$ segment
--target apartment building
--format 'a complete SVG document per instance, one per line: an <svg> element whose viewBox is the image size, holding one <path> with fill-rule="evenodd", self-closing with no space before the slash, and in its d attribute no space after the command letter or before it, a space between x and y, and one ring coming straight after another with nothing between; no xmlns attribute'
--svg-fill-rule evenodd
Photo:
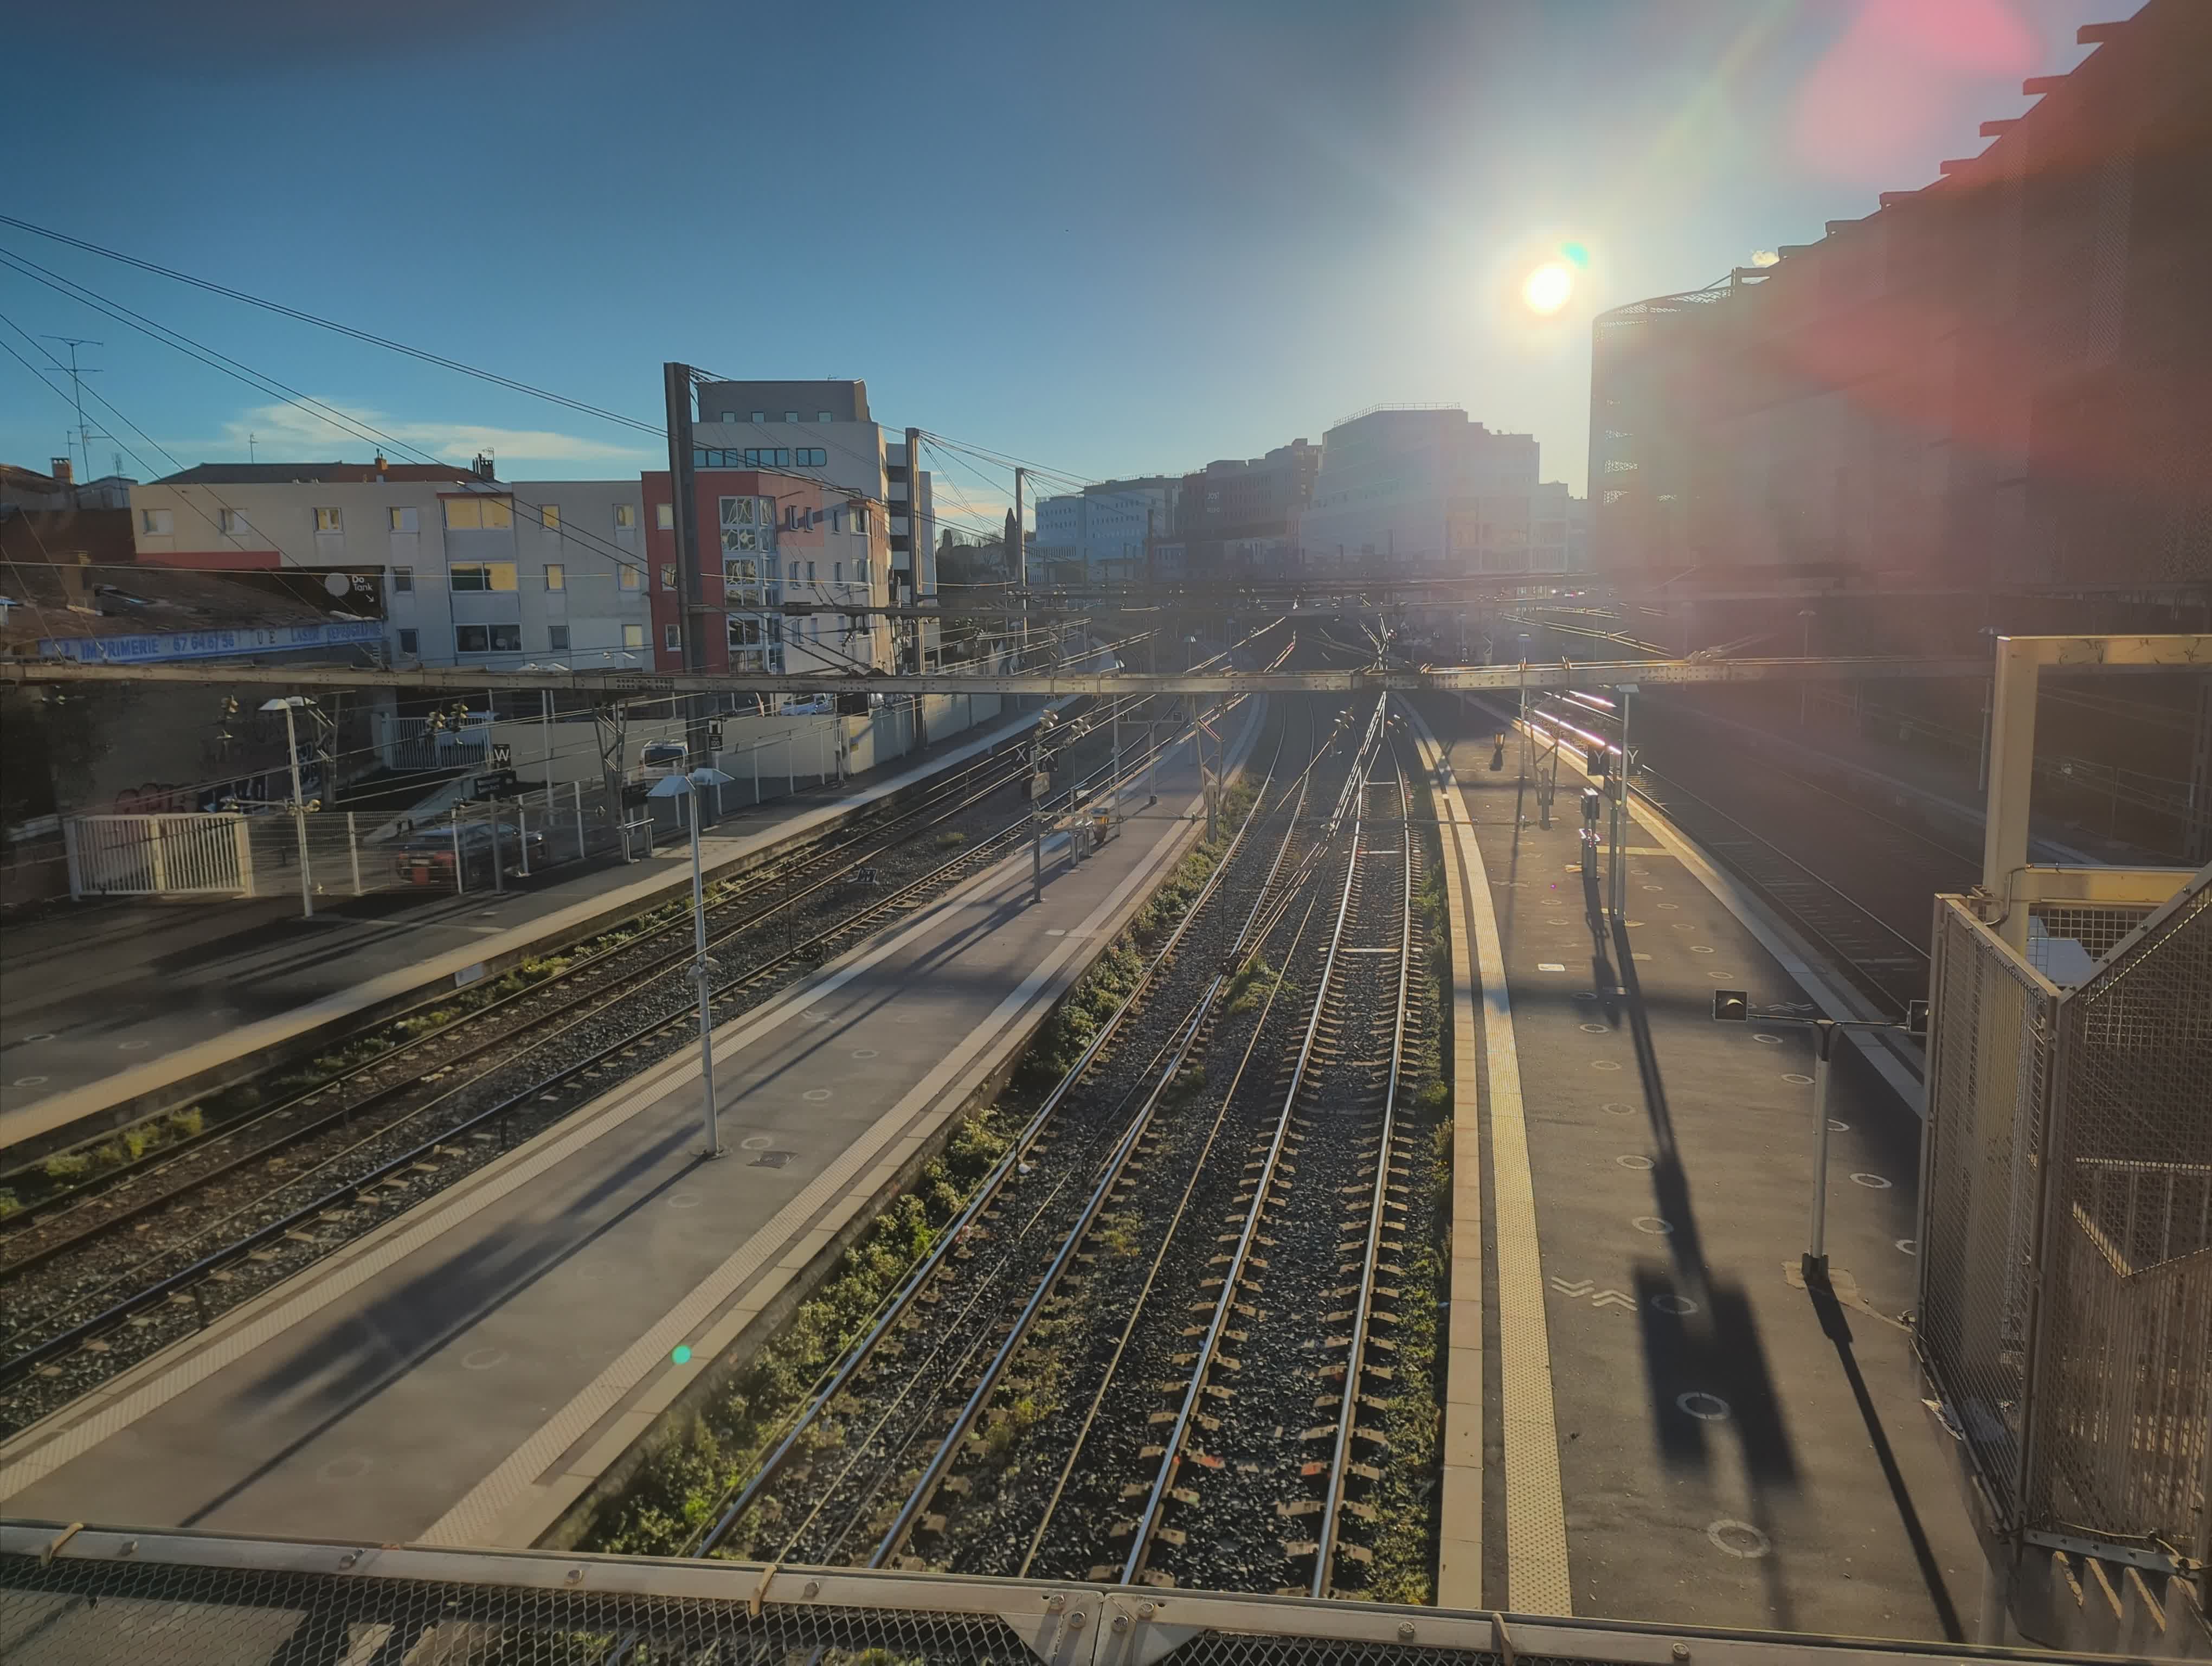
<svg viewBox="0 0 2212 1666"><path fill-rule="evenodd" d="M218 570L307 569L352 585L366 607L381 603L386 653L393 663L514 669L533 662L578 667L652 664L650 592L640 481L499 481L486 459L471 467L391 464L380 458L371 463L207 464L131 489L134 541L140 562Z"/></svg>
<svg viewBox="0 0 2212 1666"><path fill-rule="evenodd" d="M772 674L893 670L894 632L882 612L892 592L889 520L879 503L831 488L815 477L721 465L725 447L702 447L712 461L694 464L694 512L700 540L707 670ZM683 669L683 596L668 472L643 476L654 667L672 671ZM805 603L848 611L784 617L786 603ZM818 447L762 447L749 451L813 455Z"/></svg>
<svg viewBox="0 0 2212 1666"><path fill-rule="evenodd" d="M694 467L702 471L768 471L817 483L834 525L845 525L859 512L881 523L884 604L903 607L928 606L937 594L934 550L936 534L931 474L908 456L905 431L886 429L872 420L864 380L707 381L696 386ZM940 657L937 625L904 626L890 635L900 666L934 669ZM702 530L718 525L709 518L700 522ZM702 542L702 559L712 562Z"/></svg>

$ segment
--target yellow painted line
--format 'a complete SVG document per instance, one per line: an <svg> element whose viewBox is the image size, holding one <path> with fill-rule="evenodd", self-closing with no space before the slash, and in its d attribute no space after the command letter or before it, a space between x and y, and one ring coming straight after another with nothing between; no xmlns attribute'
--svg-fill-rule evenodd
<svg viewBox="0 0 2212 1666"><path fill-rule="evenodd" d="M1452 1227L1435 1601L1440 1608L1479 1608L1483 1606L1484 1379L1483 1320L1484 1281L1479 1089L1480 1062L1466 899L1468 885L1455 845L1443 851L1450 933L1454 1116L1451 1212ZM1434 781L1443 750L1425 733L1419 734L1419 757ZM1448 822L1460 812L1456 796L1437 793L1436 812Z"/></svg>
<svg viewBox="0 0 2212 1666"><path fill-rule="evenodd" d="M1489 1094L1490 1160L1494 1200L1505 1527L1506 1590L1495 1607L1526 1614L1571 1615L1572 1604L1544 1286L1522 1094L1502 946L1486 870L1465 803L1454 780L1439 793L1439 819L1450 836L1464 873L1464 911L1483 999L1483 1055ZM1428 735L1416 714L1417 733Z"/></svg>

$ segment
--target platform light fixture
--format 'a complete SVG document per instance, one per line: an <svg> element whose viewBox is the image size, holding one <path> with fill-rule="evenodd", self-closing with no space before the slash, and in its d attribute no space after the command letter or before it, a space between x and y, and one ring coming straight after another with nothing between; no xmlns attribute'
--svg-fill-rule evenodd
<svg viewBox="0 0 2212 1666"><path fill-rule="evenodd" d="M692 968L697 988L702 1092L705 1155L711 1158L723 1154L719 1140L711 1048L712 1028L711 993L712 963L708 959L698 791L706 786L719 788L734 779L713 767L702 767L688 771L674 770L661 777L647 790L647 798L686 799L691 860L696 958Z"/></svg>

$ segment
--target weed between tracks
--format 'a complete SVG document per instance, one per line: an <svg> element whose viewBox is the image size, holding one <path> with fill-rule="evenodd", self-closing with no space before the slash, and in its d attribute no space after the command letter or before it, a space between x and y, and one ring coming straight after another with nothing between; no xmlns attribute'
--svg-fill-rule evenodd
<svg viewBox="0 0 2212 1666"><path fill-rule="evenodd" d="M617 1554L668 1555L685 1553L764 1458L837 1361L859 1340L1006 1149L1027 1114L1009 1104L997 1104L959 1123L945 1151L846 1253L835 1274L704 1410L664 1434L620 1493L600 1507L574 1547ZM1228 847L1226 836L1188 853L1115 941L1102 953L1040 1027L1013 1074L1009 1099L1034 1098L1064 1077L1134 984L1146 959L1187 909ZM1046 1346L1018 1395L981 1431L982 1450L999 1463L1017 1463L1021 1435L1059 1409L1060 1350ZM770 1496L740 1521L716 1553L740 1559L774 1553L793 1528ZM787 1462L795 1465L829 1458L843 1444L845 1425L834 1404ZM1231 789L1224 828L1240 824L1251 792L1241 784ZM1034 1335L1042 1342L1079 1321L1074 1314L1041 1320ZM894 1496L870 1527L872 1539L887 1527L900 1502Z"/></svg>

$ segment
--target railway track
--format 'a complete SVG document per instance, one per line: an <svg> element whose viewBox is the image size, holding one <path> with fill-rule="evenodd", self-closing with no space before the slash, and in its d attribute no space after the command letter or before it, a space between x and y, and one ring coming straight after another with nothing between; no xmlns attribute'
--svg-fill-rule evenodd
<svg viewBox="0 0 2212 1666"><path fill-rule="evenodd" d="M281 1086L295 1067L284 1066L251 1085L264 1101L221 1120L197 1136L159 1146L131 1161L34 1194L0 1225L0 1279L52 1257L93 1230L125 1222L241 1163L274 1155L343 1121L361 1118L436 1077L492 1052L515 1053L520 1038L588 1008L597 996L690 964L694 951L690 909L678 901L618 925L588 944L556 976L447 1018L452 997L435 997L379 1028L400 1038L373 1055L286 1092ZM971 766L913 806L834 836L777 865L709 888L709 951L774 923L793 947L810 915L836 903L845 875L899 857L908 842L954 834L964 843L968 814L1027 775L1018 741ZM2 1177L20 1191L40 1172L35 1168Z"/></svg>
<svg viewBox="0 0 2212 1666"><path fill-rule="evenodd" d="M0 1433L20 1428L464 1176L615 1083L687 1044L695 996L680 974L690 958L684 950L628 958L577 995L563 990L517 1044L472 1043L462 1061L392 1061L383 1080L367 1069L347 1079L383 1113L354 1105L299 1106L289 1127L259 1126L264 1135L243 1152L194 1152L204 1172L171 1170L165 1193L143 1201L114 1188L91 1200L101 1217L0 1269L9 1328L0 1337ZM721 1021L1004 854L1028 827L1028 806L990 808L1029 769L1021 759L993 787L976 781L932 821L908 818L844 851L836 868L795 878L775 903L723 928L714 1010ZM959 818L977 827L947 859L927 833ZM784 941L757 944L762 921L783 927ZM820 898L826 918L800 915L801 898ZM867 886L839 883L856 869L872 870ZM1097 788L1096 774L1069 790L1072 800ZM728 946L752 927L751 952ZM1141 750L1124 775L1139 773L1150 759ZM52 1237L61 1215L37 1224ZM465 1060L492 1060L470 1074Z"/></svg>
<svg viewBox="0 0 2212 1666"><path fill-rule="evenodd" d="M1421 871L1404 776L1379 704L1365 726L1311 744L1312 760L1289 779L1281 756L1212 880L1097 1042L1048 1097L1018 1141L690 1547L693 1554L1251 1588L1357 1589L1370 1552L1376 1414L1391 1378L1397 1252L1426 1210L1409 1197L1409 1154L1399 1121L1409 1055L1432 1021L1410 991L1422 968L1413 907Z"/></svg>
<svg viewBox="0 0 2212 1666"><path fill-rule="evenodd" d="M1758 892L1862 990L1885 1007L1901 1013L1909 1000L1926 994L1929 961L1929 952L1887 921L1881 915L1775 842L1670 777L1649 768L1638 768L1635 788L1700 847Z"/></svg>
<svg viewBox="0 0 2212 1666"><path fill-rule="evenodd" d="M1314 722L1307 704L1283 714L1265 780L1219 863L1091 1046L1045 1097L1018 1139L856 1344L830 1372L726 1506L702 1525L694 1552L816 1560L891 1560L909 1533L936 1529L928 1504L941 1482L957 1493L970 1483L947 1472L1003 1377L1008 1352L1031 1327L1066 1325L1075 1238L1113 1209L1124 1177L1148 1147L1147 1131L1171 1100L1241 932L1280 887L1301 830L1299 812L1317 769L1328 769L1335 742L1287 735Z"/></svg>

